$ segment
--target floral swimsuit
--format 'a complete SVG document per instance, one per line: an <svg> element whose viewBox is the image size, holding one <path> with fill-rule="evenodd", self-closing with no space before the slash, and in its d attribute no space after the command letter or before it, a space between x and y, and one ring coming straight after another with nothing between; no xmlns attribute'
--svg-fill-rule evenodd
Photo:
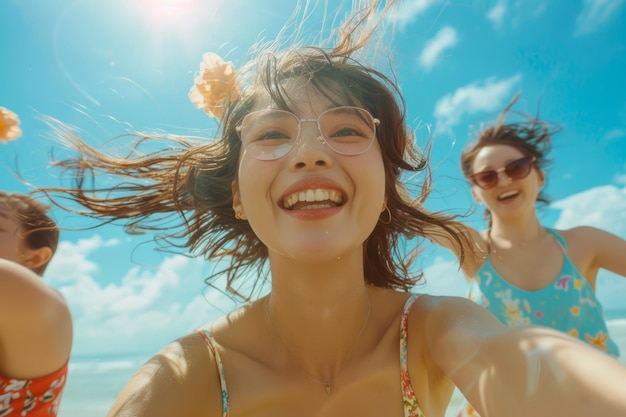
<svg viewBox="0 0 626 417"><path fill-rule="evenodd" d="M404 417L424 417L418 403L410 381L407 363L408 322L408 317L410 309L413 303L420 295L415 294L410 297L405 304L401 320L400 345L400 374L404 408ZM197 329L198 333L202 336L215 358L218 370L220 380L222 396L222 413L223 417L229 417L229 396L226 385L223 365L218 351L215 347L215 343L212 337L208 331L204 329Z"/></svg>
<svg viewBox="0 0 626 417"><path fill-rule="evenodd" d="M46 376L27 380L21 379L7 378L0 375L0 417L52 417L57 416L62 392L65 386L66 377L68 369L68 362L62 368L55 372Z"/></svg>
<svg viewBox="0 0 626 417"><path fill-rule="evenodd" d="M565 239L552 229L545 229L555 237L564 254L562 269L553 281L538 291L526 291L511 284L496 271L488 257L470 282L468 298L485 307L497 317L501 322L510 327L529 325L540 325L550 327L569 334L615 357L619 356L619 347L609 336L602 308L591 286L577 269L568 256Z"/></svg>
<svg viewBox="0 0 626 417"><path fill-rule="evenodd" d="M553 229L545 229L555 237L564 254L562 269L555 279L543 288L536 291L526 291L511 284L496 271L488 257L470 282L468 298L485 307L507 326L512 327L530 325L542 325L562 331L587 343L612 356L619 357L619 348L609 335L601 306L597 299L593 289L569 258L565 239ZM456 417L478 417L479 415L468 402L464 402Z"/></svg>

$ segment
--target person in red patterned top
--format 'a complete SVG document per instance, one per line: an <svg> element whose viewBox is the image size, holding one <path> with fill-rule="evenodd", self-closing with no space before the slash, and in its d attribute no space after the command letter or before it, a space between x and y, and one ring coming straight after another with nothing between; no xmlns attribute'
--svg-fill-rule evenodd
<svg viewBox="0 0 626 417"><path fill-rule="evenodd" d="M59 230L56 224L47 214L48 207L35 200L29 195L0 191L0 417L33 417L56 416L65 384L72 341L72 322L69 309L63 296L55 289L42 282L41 278L56 249L59 238Z"/></svg>

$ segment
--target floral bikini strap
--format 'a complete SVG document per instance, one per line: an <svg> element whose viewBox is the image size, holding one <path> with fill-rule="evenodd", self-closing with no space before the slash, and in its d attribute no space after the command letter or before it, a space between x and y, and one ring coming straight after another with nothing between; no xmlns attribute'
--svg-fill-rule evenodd
<svg viewBox="0 0 626 417"><path fill-rule="evenodd" d="M220 381L221 386L222 406L222 417L229 417L229 396L227 390L224 370L221 358L219 352L215 346L215 343L209 331L205 329L197 329L197 331L202 337L206 343L213 354L217 365Z"/></svg>
<svg viewBox="0 0 626 417"><path fill-rule="evenodd" d="M415 293L406 301L401 318L400 349L401 385L403 394L404 412L404 417L424 417L422 412L417 402L413 388L410 381L407 362L408 328L408 317L410 309L414 302L420 295ZM204 329L197 329L198 333L202 336L214 356L217 366L221 385L222 399L222 417L229 417L229 396L227 390L223 365L218 351L215 346L213 339L208 331Z"/></svg>
<svg viewBox="0 0 626 417"><path fill-rule="evenodd" d="M411 307L420 294L414 294L405 303L401 319L400 348L400 366L401 384L404 406L404 417L423 417L423 414L418 404L410 379L408 368L408 318Z"/></svg>

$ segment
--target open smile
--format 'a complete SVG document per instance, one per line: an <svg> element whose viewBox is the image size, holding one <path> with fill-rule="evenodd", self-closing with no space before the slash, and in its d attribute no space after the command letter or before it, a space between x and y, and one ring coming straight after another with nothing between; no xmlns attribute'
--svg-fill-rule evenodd
<svg viewBox="0 0 626 417"><path fill-rule="evenodd" d="M307 210L320 209L340 206L344 200L342 195L338 190L323 188L312 188L314 189L301 190L288 195L283 198L282 204L285 209L292 210Z"/></svg>
<svg viewBox="0 0 626 417"><path fill-rule="evenodd" d="M509 191L499 195L497 197L498 200L501 201L510 199L518 195L519 195L519 191L513 190L514 191Z"/></svg>

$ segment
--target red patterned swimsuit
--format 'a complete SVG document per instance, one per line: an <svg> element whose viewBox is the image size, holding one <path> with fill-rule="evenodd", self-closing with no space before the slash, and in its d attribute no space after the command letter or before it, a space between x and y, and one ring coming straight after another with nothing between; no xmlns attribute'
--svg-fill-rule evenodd
<svg viewBox="0 0 626 417"><path fill-rule="evenodd" d="M17 379L0 376L0 417L48 417L57 416L62 392L65 386L68 367L68 362L61 368L55 372L46 376L30 379Z"/></svg>

